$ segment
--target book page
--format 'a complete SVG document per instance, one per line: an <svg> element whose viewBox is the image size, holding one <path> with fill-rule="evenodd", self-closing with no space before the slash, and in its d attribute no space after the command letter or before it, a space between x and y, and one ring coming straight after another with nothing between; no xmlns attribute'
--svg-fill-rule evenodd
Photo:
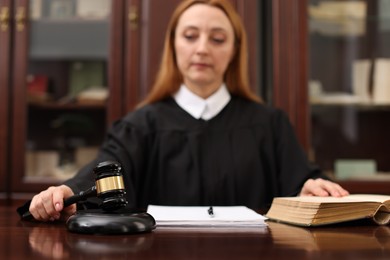
<svg viewBox="0 0 390 260"><path fill-rule="evenodd" d="M341 197L328 197L310 196L303 196L299 197L285 197L275 198L275 200L288 201L295 202L299 202L312 203L318 205L322 203L356 203L357 201L353 199L349 198L349 196Z"/></svg>
<svg viewBox="0 0 390 260"><path fill-rule="evenodd" d="M363 201L378 202L383 203L387 201L390 201L390 196L388 195L367 194L366 194L353 194L346 197L352 200Z"/></svg>
<svg viewBox="0 0 390 260"><path fill-rule="evenodd" d="M313 196L291 197L287 197L283 198L283 197L280 199L285 199L287 200L304 202L321 203L342 203L363 202L374 202L383 203L388 200L390 200L390 196L386 195L364 194L353 194L348 196L340 197L321 197Z"/></svg>

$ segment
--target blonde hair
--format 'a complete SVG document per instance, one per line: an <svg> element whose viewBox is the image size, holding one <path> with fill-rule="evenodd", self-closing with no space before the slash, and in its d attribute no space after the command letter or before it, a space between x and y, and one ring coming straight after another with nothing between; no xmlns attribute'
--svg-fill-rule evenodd
<svg viewBox="0 0 390 260"><path fill-rule="evenodd" d="M248 50L246 33L240 18L236 11L229 1L225 0L185 0L178 5L173 14L169 23L165 37L163 53L161 63L153 86L149 94L140 105L150 104L166 98L177 92L183 81L182 76L176 64L176 56L174 46L175 32L179 19L184 11L193 5L198 4L204 4L221 9L226 15L231 23L235 34L235 54L225 73L224 80L228 89L231 94L239 96L258 102L262 102L261 98L254 93L250 88L249 84L248 65Z"/></svg>

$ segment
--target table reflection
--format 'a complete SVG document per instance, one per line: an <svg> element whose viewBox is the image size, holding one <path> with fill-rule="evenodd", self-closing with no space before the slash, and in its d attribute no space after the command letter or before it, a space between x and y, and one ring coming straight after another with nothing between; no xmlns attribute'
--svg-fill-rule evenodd
<svg viewBox="0 0 390 260"><path fill-rule="evenodd" d="M199 259L212 258L235 259L251 259L255 258L272 259L309 259L313 258L320 259L344 259L348 257L352 259L383 259L390 255L390 226L363 225L352 227L344 225L313 228L298 227L274 222L268 222L268 227L257 229L220 229L206 228L202 229L188 228L158 228L150 233L127 235L97 235L79 234L68 232L65 226L61 225L39 224L25 226L28 236L28 245L40 259L68 259L72 258L81 259L153 259L161 257L165 259Z"/></svg>
<svg viewBox="0 0 390 260"><path fill-rule="evenodd" d="M29 235L29 244L32 250L44 257L52 259L59 259L70 258L70 256L75 255L79 256L86 255L92 257L106 255L115 256L116 254L121 255L136 253L140 251L149 249L153 243L153 235L150 233L131 235L90 235L70 233L64 228L57 226L52 226L46 225L32 228Z"/></svg>
<svg viewBox="0 0 390 260"><path fill-rule="evenodd" d="M310 252L313 251L334 251L355 250L359 247L359 250L378 250L390 251L390 226L376 226L368 225L366 226L367 232L362 232L362 227L358 230L344 226L332 226L309 228L292 226L278 223L268 222L271 233L275 246L292 248L305 250Z"/></svg>

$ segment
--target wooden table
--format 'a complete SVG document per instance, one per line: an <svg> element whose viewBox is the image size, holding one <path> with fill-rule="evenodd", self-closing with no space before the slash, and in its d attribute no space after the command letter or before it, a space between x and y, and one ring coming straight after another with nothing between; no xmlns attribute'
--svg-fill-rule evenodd
<svg viewBox="0 0 390 260"><path fill-rule="evenodd" d="M369 224L359 225L344 225L315 228L303 228L270 222L267 228L246 231L241 229L231 230L206 229L202 230L175 230L158 228L151 233L131 235L102 236L77 234L68 232L64 223L33 223L20 221L13 207L0 207L0 259L114 259L276 259L341 259L345 260L370 259L390 259L390 226L377 226Z"/></svg>

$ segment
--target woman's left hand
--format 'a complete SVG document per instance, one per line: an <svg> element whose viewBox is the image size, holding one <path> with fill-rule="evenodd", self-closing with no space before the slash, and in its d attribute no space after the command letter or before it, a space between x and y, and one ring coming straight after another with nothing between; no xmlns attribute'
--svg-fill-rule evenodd
<svg viewBox="0 0 390 260"><path fill-rule="evenodd" d="M299 195L300 196L320 196L324 197L327 196L340 197L344 196L349 195L349 192L343 188L338 184L331 181L326 180L319 178L317 179L310 179L305 182L303 186Z"/></svg>

